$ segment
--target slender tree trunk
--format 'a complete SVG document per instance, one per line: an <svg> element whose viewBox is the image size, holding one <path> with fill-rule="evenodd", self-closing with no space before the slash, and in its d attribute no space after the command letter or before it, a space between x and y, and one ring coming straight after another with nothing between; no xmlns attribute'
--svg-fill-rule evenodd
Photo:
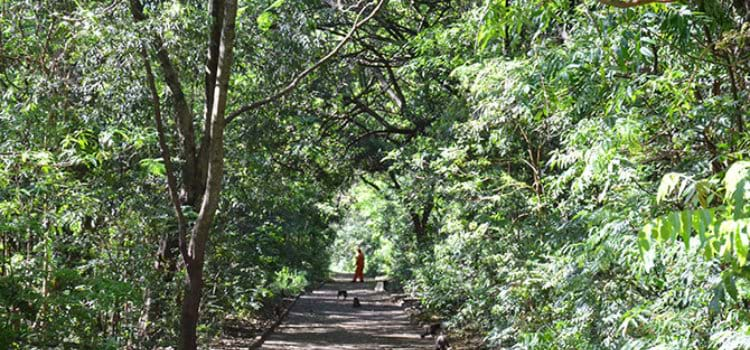
<svg viewBox="0 0 750 350"><path fill-rule="evenodd" d="M424 226L422 224L422 218L416 212L412 211L410 214L412 218L412 222L415 236L418 246L422 246L425 242L426 231Z"/></svg>
<svg viewBox="0 0 750 350"><path fill-rule="evenodd" d="M412 210L410 213L412 220L414 228L415 237L417 242L420 247L425 245L428 242L427 231L429 220L429 218L434 207L434 197L432 193L430 193L426 203L423 206L421 215L416 212ZM433 187L429 190L432 191Z"/></svg>
<svg viewBox="0 0 750 350"><path fill-rule="evenodd" d="M223 2L225 11L221 38L211 114L209 129L208 162L205 189L199 214L192 231L189 248L183 252L186 264L187 276L181 315L180 338L180 349L187 350L197 350L197 328L203 281L203 267L207 242L219 202L219 197L221 192L224 166L224 139L225 117L228 87L233 57L233 51L235 32L235 20L237 5L237 0L228 0Z"/></svg>
<svg viewBox="0 0 750 350"><path fill-rule="evenodd" d="M211 6L213 21L209 41L209 53L206 80L207 98L205 107L207 118L201 148L204 157L196 157L196 146L192 124L193 116L187 104L177 72L159 36L154 36L152 42L166 82L174 97L177 132L180 137L181 152L186 161L182 168L182 195L178 194L178 185L170 159L159 108L159 100L145 49L143 53L155 109L155 117L160 146L165 163L170 196L178 221L177 245L186 267L187 275L184 285L181 312L179 350L197 350L197 329L202 288L206 246L217 208L222 185L224 162L224 151L223 147L227 93L232 64L237 0L213 0ZM198 217L191 231L188 245L187 224L180 207L185 203L199 209ZM143 5L139 0L130 0L131 11L136 21L144 20ZM173 250L174 240L168 237L163 242L163 252L167 255Z"/></svg>
<svg viewBox="0 0 750 350"><path fill-rule="evenodd" d="M203 261L199 264L195 263L187 265L187 274L181 313L180 334L180 340L179 349L197 349L197 327L199 319L199 308L202 296L203 278Z"/></svg>
<svg viewBox="0 0 750 350"><path fill-rule="evenodd" d="M504 31L505 35L504 42L504 48L503 46L505 56L510 58L511 54L511 41L509 28L509 24L507 22L504 26ZM507 12L511 5L509 0L505 0L505 12L506 10Z"/></svg>

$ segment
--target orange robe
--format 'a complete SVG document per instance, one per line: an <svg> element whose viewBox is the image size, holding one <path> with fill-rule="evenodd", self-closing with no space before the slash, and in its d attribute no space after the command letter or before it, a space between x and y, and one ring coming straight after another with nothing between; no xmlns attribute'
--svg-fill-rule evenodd
<svg viewBox="0 0 750 350"><path fill-rule="evenodd" d="M356 258L356 267L353 281L355 281L359 278L360 282L363 282L364 278L363 272L364 268L365 258L363 253L359 252Z"/></svg>

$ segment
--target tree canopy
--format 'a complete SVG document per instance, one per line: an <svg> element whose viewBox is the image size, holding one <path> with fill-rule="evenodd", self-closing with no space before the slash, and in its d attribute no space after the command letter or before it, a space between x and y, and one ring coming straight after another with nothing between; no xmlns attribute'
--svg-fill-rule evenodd
<svg viewBox="0 0 750 350"><path fill-rule="evenodd" d="M481 349L742 349L750 347L750 267L750 137L746 123L750 106L750 4L741 0L323 0L168 0L56 1L0 0L0 348L205 348L227 331L229 321L254 319L281 297L297 294L312 281L324 281L330 269L350 269L356 246L366 250L368 276L387 275L397 287L418 298L425 312L447 321L449 331Z"/></svg>

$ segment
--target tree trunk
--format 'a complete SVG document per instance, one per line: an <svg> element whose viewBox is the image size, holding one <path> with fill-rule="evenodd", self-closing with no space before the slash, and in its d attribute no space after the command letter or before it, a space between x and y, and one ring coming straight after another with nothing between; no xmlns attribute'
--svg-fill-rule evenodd
<svg viewBox="0 0 750 350"><path fill-rule="evenodd" d="M427 231L429 220L430 215L434 206L434 197L431 192L426 202L423 206L421 215L415 212L414 210L410 211L414 228L415 237L417 242L420 247L424 246L428 242ZM430 191L435 187L431 186Z"/></svg>
<svg viewBox="0 0 750 350"><path fill-rule="evenodd" d="M422 218L416 212L412 211L410 214L412 219L412 221L415 237L417 244L421 247L425 242L426 230L422 223Z"/></svg>
<svg viewBox="0 0 750 350"><path fill-rule="evenodd" d="M228 0L223 3L225 11L216 74L210 124L205 126L210 128L208 133L209 139L203 142L210 142L207 147L208 160L206 181L199 214L192 231L189 247L183 253L187 271L187 277L182 307L180 331L180 350L197 350L197 328L203 280L203 267L207 242L219 202L219 197L221 192L224 166L224 149L223 145L228 84L231 70L235 32L235 19L237 7L237 0Z"/></svg>
<svg viewBox="0 0 750 350"><path fill-rule="evenodd" d="M182 89L178 74L160 37L155 35L152 42L166 82L173 95L177 130L182 156L186 159L182 169L182 193L178 194L178 186L171 163L160 113L158 94L151 71L147 53L143 50L149 84L153 97L159 143L165 164L171 201L178 219L177 245L184 262L187 272L182 301L179 346L181 350L197 350L197 329L203 282L203 269L206 246L217 208L222 185L224 162L223 139L227 93L232 64L237 0L213 0L211 4L211 14L213 18L209 39L209 55L207 64L206 87L207 91L205 111L207 118L200 152L205 156L197 157L193 125L193 116ZM185 202L200 211L190 234L190 241L187 245L187 224L181 208ZM144 20L143 5L139 0L130 0L131 11L136 22ZM162 242L162 253L167 259L173 250L174 240L167 237Z"/></svg>
<svg viewBox="0 0 750 350"><path fill-rule="evenodd" d="M187 274L181 313L180 336L180 340L179 349L197 349L197 327L199 319L199 308L202 295L203 275L203 263L196 263L187 264Z"/></svg>

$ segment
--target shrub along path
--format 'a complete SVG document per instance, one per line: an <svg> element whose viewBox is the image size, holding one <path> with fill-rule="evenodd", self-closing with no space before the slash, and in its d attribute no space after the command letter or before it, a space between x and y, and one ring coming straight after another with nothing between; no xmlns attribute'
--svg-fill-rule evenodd
<svg viewBox="0 0 750 350"><path fill-rule="evenodd" d="M374 291L375 282L351 283L351 275L342 274L336 276L333 282L326 283L319 289L302 296L293 307L286 319L259 349L264 350L289 350L300 349L311 350L396 349L403 350L432 349L433 338L420 339L420 329L410 323L408 317L402 308L390 302L388 293ZM348 290L348 300L337 299L337 290ZM352 308L353 297L358 297L363 305L359 308Z"/></svg>

